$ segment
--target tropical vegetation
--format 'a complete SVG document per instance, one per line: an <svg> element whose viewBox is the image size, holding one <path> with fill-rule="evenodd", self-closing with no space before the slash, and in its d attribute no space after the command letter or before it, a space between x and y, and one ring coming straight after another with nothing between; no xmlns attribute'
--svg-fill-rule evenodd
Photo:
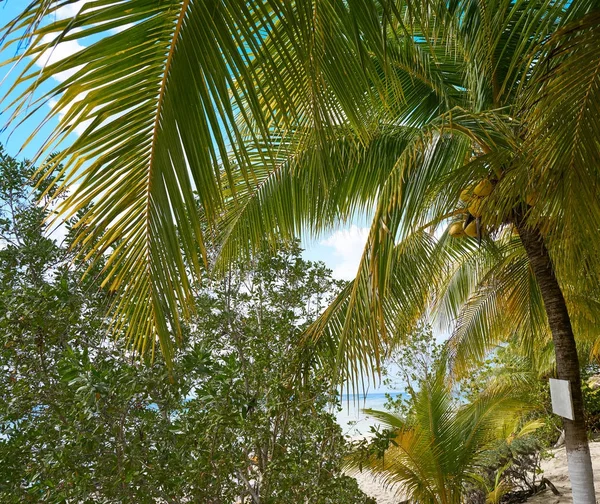
<svg viewBox="0 0 600 504"><path fill-rule="evenodd" d="M432 375L420 383L419 389L412 398L408 416L401 416L382 411L366 410L392 431L381 437L389 441L387 447L383 451L379 439L360 447L349 460L351 466L360 469L367 468L380 475L387 485L398 484L399 493L409 497L411 502L449 504L467 502L478 502L477 495L482 495L484 499L496 492L500 498L503 487L500 483L485 495L480 490L485 470L485 457L493 444L504 438L510 443L540 426L537 421L519 426L519 422L524 412L531 407L507 388L490 390L468 403L459 404L453 396L444 358L437 362Z"/></svg>
<svg viewBox="0 0 600 504"><path fill-rule="evenodd" d="M32 0L6 29L7 43L31 42L12 60L25 68L15 78L20 90L6 99L13 123L57 99L47 119L60 115L60 124L40 148L41 175L62 174L44 193L58 197L70 186L74 192L58 204L57 217L67 219L80 212L74 244L81 258L102 267L105 285L116 299L110 307L115 335L122 333L139 354L153 353L158 342L167 365L173 367L176 344L193 314L196 286L206 266L225 274L237 260L248 262L255 253L305 234L318 235L361 214L373 219L356 279L347 285L301 338L320 365L355 385L380 371L386 356L426 317L451 333L449 357L454 378L480 363L496 344L511 341L537 366L547 366L572 387L574 420L564 420L565 440L571 463L575 503L595 503L581 386L581 359L597 358L600 261L598 256L600 136L600 5L597 0L471 0L227 1L171 0L158 3L135 0L86 2L75 16L51 18L75 1ZM81 51L52 64L43 63L55 46L72 40L86 45ZM86 131L71 143L68 136L83 125ZM65 79L38 92L59 74Z"/></svg>
<svg viewBox="0 0 600 504"><path fill-rule="evenodd" d="M390 387L397 381L404 384L405 394L388 397L384 410L365 410L369 415L380 420L382 428L371 428L370 437L353 442L354 448L346 463L351 475L368 471L394 492L400 501L431 503L454 502L473 504L517 503L545 490L558 492L552 482L546 478L541 468L542 459L548 456L558 437L559 430L556 416L552 415L548 385L534 366L520 355L520 350L516 344L498 348L484 364L475 368L470 376L457 380L448 375L448 345L437 343L430 327L424 326L418 328L392 356L392 365L385 381ZM586 390L586 411L598 411L598 406L593 404L596 393Z"/></svg>

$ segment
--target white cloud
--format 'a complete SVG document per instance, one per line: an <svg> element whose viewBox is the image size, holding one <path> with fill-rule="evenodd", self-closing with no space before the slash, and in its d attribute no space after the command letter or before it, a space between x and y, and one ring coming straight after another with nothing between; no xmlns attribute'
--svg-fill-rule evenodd
<svg viewBox="0 0 600 504"><path fill-rule="evenodd" d="M75 40L70 40L58 44L43 52L40 57L36 62L37 66L41 67L59 62L64 59L84 49L84 47ZM64 6L58 9L54 14L57 20L68 19L76 16L84 6L87 0L81 0ZM54 78L60 82L64 81L73 75L79 68L74 68L55 75ZM48 33L41 39L44 43L51 43L59 33ZM69 33L75 33L79 29L72 29Z"/></svg>
<svg viewBox="0 0 600 504"><path fill-rule="evenodd" d="M88 0L79 0L79 1L66 5L58 9L55 14L57 19L61 20L76 16L80 11Z"/></svg>
<svg viewBox="0 0 600 504"><path fill-rule="evenodd" d="M128 23L118 27L111 30L111 33L115 34L120 33L134 26L134 23Z"/></svg>
<svg viewBox="0 0 600 504"><path fill-rule="evenodd" d="M36 65L40 67L57 63L82 50L85 47L74 40L62 42L48 49L41 54L40 58L36 61ZM65 71L55 75L54 78L60 82L64 81L76 73L79 68L78 67ZM43 37L43 42L48 43L53 41L57 35L54 34L48 34Z"/></svg>
<svg viewBox="0 0 600 504"><path fill-rule="evenodd" d="M69 107L80 102L84 98L87 93L80 93L71 105L55 110L58 114L61 123ZM90 119L85 121L78 121L76 126L74 132L78 137L83 134L92 121ZM57 106L58 102L54 98L48 101L49 107L54 110Z"/></svg>
<svg viewBox="0 0 600 504"><path fill-rule="evenodd" d="M51 227L48 236L48 238L55 241L59 245L63 244L68 233L68 230L65 222L61 222Z"/></svg>
<svg viewBox="0 0 600 504"><path fill-rule="evenodd" d="M326 239L320 242L320 245L333 248L333 257L331 261L328 261L328 266L332 268L334 277L341 279L350 280L355 277L369 233L369 228L352 225L349 229L337 231Z"/></svg>

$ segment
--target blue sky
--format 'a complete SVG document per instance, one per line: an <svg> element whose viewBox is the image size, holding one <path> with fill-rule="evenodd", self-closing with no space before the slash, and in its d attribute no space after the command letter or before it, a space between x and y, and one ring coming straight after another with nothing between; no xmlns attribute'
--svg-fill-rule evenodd
<svg viewBox="0 0 600 504"><path fill-rule="evenodd" d="M0 106L0 141L9 153L20 158L31 159L37 152L42 142L52 131L57 123L56 119L49 121L39 132L34 139L25 146L23 146L28 137L43 120L53 104L51 100L18 127L14 124L6 124L10 119L10 111L5 110L11 100L4 100L6 94L15 80L27 63L25 59L16 66L10 65L0 67L0 97L3 101ZM0 26L3 26L20 13L25 2L21 0L0 0ZM41 59L48 63L53 63L83 48L76 41L61 44ZM82 0L60 9L57 15L66 17L76 14L86 0ZM22 53L22 49L15 44L6 49L0 51L0 61L6 61ZM53 88L51 82L40 86L36 96L49 91ZM15 96L26 89L26 85L20 85L13 92L11 96ZM62 75L61 80L68 76Z"/></svg>
<svg viewBox="0 0 600 504"><path fill-rule="evenodd" d="M2 98L0 109L0 141L11 155L17 155L22 145L25 141L27 137L27 131L31 131L42 120L42 113L32 118L22 128L18 128L15 132L12 124L7 124L10 112L5 110L8 103L4 98L9 89L12 80L19 70L23 65L13 68L12 65L0 67L0 98ZM15 0L5 0L0 3L0 24L3 26L18 13L18 2ZM0 51L0 61L5 61L18 55L16 44L8 49ZM33 156L36 146L31 145L20 157L29 157ZM24 85L16 89L24 89Z"/></svg>

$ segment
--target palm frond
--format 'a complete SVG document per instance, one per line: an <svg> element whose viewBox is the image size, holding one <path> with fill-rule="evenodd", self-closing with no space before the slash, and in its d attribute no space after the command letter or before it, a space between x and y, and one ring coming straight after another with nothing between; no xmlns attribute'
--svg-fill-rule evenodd
<svg viewBox="0 0 600 504"><path fill-rule="evenodd" d="M528 182L529 190L539 195L528 216L531 224L544 229L558 270L573 271L585 264L594 263L598 260L597 247L592 249L584 244L595 241L600 220L600 206L594 196L599 191L600 141L600 58L595 48L600 42L600 12L596 4L595 9L563 26L553 34L533 57L537 63L524 88L523 98L520 103L528 126L525 142L526 162L531 165ZM592 267L591 271L597 280L598 270ZM568 239L570 247L562 246Z"/></svg>
<svg viewBox="0 0 600 504"><path fill-rule="evenodd" d="M240 172L236 173L231 187L223 181L226 201L217 238L219 248L218 264L224 268L237 256L259 248L266 242L271 243L297 236L307 236L314 238L357 215L370 213L375 204L378 193L413 134L409 127L381 127L369 132L369 140L365 142L345 126L339 125L334 139L323 145L313 129L294 131L278 139L270 138L276 155L272 163L265 164L258 156L253 166L254 180L252 185L247 184Z"/></svg>
<svg viewBox="0 0 600 504"><path fill-rule="evenodd" d="M75 1L32 0L7 28L5 48L30 40L24 52L8 63L25 62L23 71L16 76L6 98L12 126L21 123L53 99L57 102L27 142L40 135L41 127L55 117L60 124L44 142L35 160L42 160L40 172L47 175L59 171L64 176L60 185L51 189L55 195L71 188L72 194L59 206L57 218L65 219L83 210L78 243L90 258L111 254L106 268L107 286L119 294L112 311L115 332L124 331L140 353L159 342L168 362L172 340L180 334L180 314L187 315L192 304L194 278L198 279L206 256L202 221L197 212L198 200L209 226L222 211L222 173L233 188L233 164L246 184L253 180L251 155L261 155L264 164L273 162L268 141L261 145L261 152L250 152L243 141L250 130L257 137L268 139L274 125L281 128L305 116L307 102L312 116L319 118L320 132L337 123L342 114L357 126L366 88L359 79L349 81L332 72L334 68L358 76L367 65L359 59L354 43L361 39L346 36L350 21L348 9L337 1L281 2L272 0L209 2L193 0L130 0L125 8L119 0L89 0L74 18L56 19L56 12ZM56 62L49 62L49 55L62 43L79 42L82 50ZM255 87L265 74L277 93L267 105L261 101L264 90ZM71 143L71 135L83 128L82 134ZM62 148L59 154L50 158L49 153ZM268 54L264 40L270 38Z"/></svg>

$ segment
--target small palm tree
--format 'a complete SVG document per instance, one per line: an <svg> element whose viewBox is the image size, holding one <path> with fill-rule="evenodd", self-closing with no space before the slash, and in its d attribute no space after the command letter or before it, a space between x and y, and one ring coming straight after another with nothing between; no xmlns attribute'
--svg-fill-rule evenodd
<svg viewBox="0 0 600 504"><path fill-rule="evenodd" d="M365 468L379 476L386 485L393 485L399 496L405 496L412 502L427 504L459 504L463 502L469 488L478 488L481 482L482 454L500 438L509 436L516 426L519 418L528 406L514 398L515 394L505 389L496 389L492 392L484 393L476 400L467 404L458 404L451 391L444 361L429 379L421 382L419 391L415 393L408 419L385 412L372 410L364 410L394 432L389 447L382 453L371 453L366 456L359 450L350 459L348 464L355 472Z"/></svg>

